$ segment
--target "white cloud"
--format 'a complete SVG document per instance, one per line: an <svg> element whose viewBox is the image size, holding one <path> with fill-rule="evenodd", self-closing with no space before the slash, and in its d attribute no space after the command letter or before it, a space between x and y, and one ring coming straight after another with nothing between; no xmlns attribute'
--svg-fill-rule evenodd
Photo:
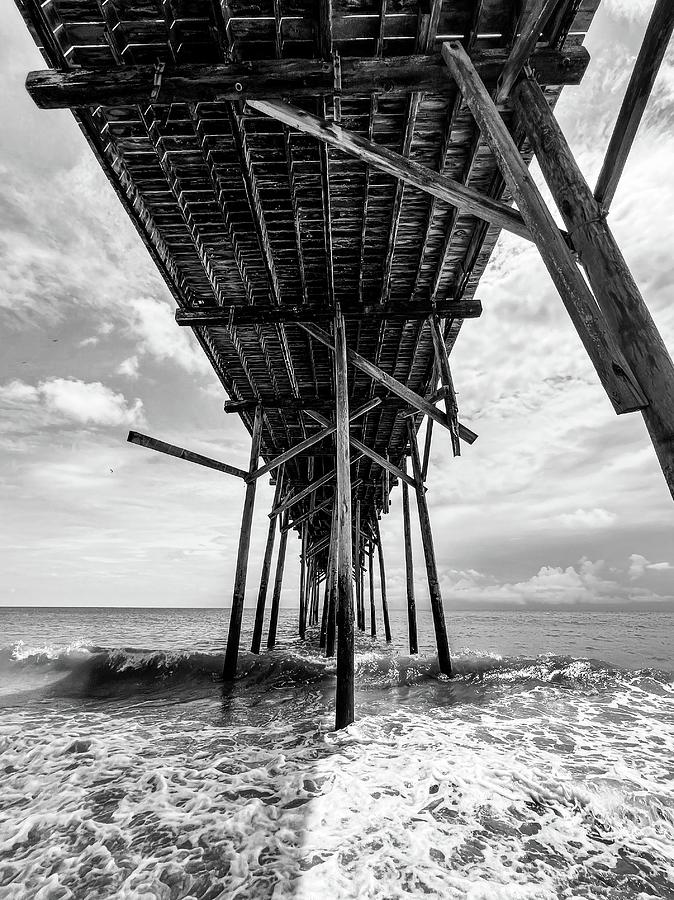
<svg viewBox="0 0 674 900"><path fill-rule="evenodd" d="M617 518L616 514L602 508L595 508L587 510L580 508L574 512L561 514L556 519L566 527L574 529L594 529L607 527L614 523Z"/></svg>
<svg viewBox="0 0 674 900"><path fill-rule="evenodd" d="M618 18L626 19L631 22L639 22L647 20L653 8L654 0L604 0L604 4L607 12Z"/></svg>
<svg viewBox="0 0 674 900"><path fill-rule="evenodd" d="M523 605L533 604L566 605L609 603L659 602L674 599L674 594L667 596L660 595L648 589L626 583L625 576L635 579L634 571L641 573L647 568L654 568L644 558L634 553L630 558L629 566L618 569L610 568L603 560L593 561L583 558L574 566L563 567L546 565L527 580L514 583L501 583L487 575L471 571L453 571L443 576L443 588L455 603L497 603Z"/></svg>
<svg viewBox="0 0 674 900"><path fill-rule="evenodd" d="M100 382L87 383L76 379L54 378L41 382L36 388L17 379L0 388L0 401L10 406L22 408L23 414L37 412L87 425L102 426L114 426L138 424L143 421L143 402L137 397L131 404L123 394L115 392Z"/></svg>
<svg viewBox="0 0 674 900"><path fill-rule="evenodd" d="M118 374L132 378L137 378L139 373L139 363L137 355L134 355L122 361L116 370Z"/></svg>
<svg viewBox="0 0 674 900"><path fill-rule="evenodd" d="M211 368L202 350L192 338L188 329L183 329L176 325L173 306L168 303L148 296L130 299L129 304L131 315L130 326L133 333L140 341L138 349L139 353L149 354L160 360L170 359L180 365L189 372L210 373Z"/></svg>
<svg viewBox="0 0 674 900"><path fill-rule="evenodd" d="M638 554L632 554L630 557L630 564L628 572L630 579L634 581L642 578L647 571L673 571L674 567L668 562L651 563L645 556Z"/></svg>

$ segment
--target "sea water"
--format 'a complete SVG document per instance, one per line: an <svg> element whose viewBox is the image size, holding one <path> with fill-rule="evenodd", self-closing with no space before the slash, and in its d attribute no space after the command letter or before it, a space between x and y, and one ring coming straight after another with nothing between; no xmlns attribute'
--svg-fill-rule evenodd
<svg viewBox="0 0 674 900"><path fill-rule="evenodd" d="M671 647L674 614L661 612L516 611L452 613L449 617L456 672L450 680L437 671L430 616L419 613L420 655L405 653L406 614L392 611L393 646L358 634L356 664L356 723L342 732L333 731L334 661L324 659L314 639L298 642L295 613L282 612L277 650L257 657L244 650L236 683L225 686L220 678L227 614L221 610L0 609L0 897L63 900L67 898L467 898L471 899L674 898L674 682ZM247 611L242 647L249 645L252 616Z"/></svg>

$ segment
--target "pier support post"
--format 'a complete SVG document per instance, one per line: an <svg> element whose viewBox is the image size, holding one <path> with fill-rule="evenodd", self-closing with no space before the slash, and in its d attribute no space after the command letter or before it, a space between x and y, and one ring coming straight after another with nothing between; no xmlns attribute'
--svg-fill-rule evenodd
<svg viewBox="0 0 674 900"><path fill-rule="evenodd" d="M414 567L412 551L410 516L409 487L404 481L402 487L402 501L406 578L409 650L410 654L418 654L418 644L416 610L414 578ZM407 472L407 462L403 459L403 470Z"/></svg>
<svg viewBox="0 0 674 900"><path fill-rule="evenodd" d="M438 653L439 668L442 673L448 676L452 674L451 660L442 599L438 575L430 520L424 486L421 475L421 467L415 429L412 420L408 420L408 431L411 453L413 474L417 484L416 495L421 534L425 558L431 606Z"/></svg>
<svg viewBox="0 0 674 900"><path fill-rule="evenodd" d="M237 557L235 580L230 617L228 637L223 672L223 679L232 681L236 676L242 619L244 604L251 531L257 479L253 479L247 483L242 518ZM258 404L255 410L252 432L249 475L256 470L260 452L263 414L262 406Z"/></svg>
<svg viewBox="0 0 674 900"><path fill-rule="evenodd" d="M284 514L279 545L272 601L269 628L267 642L267 649L271 650L275 648L281 592L284 572L287 545L288 529L282 528L287 524L288 518L287 510Z"/></svg>
<svg viewBox="0 0 674 900"><path fill-rule="evenodd" d="M539 85L531 79L525 79L516 86L513 93L514 106L527 137L531 143L555 202L573 238L575 247L598 303L610 326L648 401L648 405L641 411L670 491L674 498L674 364L608 225L599 203L595 199L549 106Z"/></svg>
<svg viewBox="0 0 674 900"><path fill-rule="evenodd" d="M259 655L262 636L267 593L277 524L277 519L273 518L269 522L267 539L264 556L257 601L253 635L251 645L251 652ZM279 467L272 508L276 507L281 499L283 479L283 467Z"/></svg>
<svg viewBox="0 0 674 900"><path fill-rule="evenodd" d="M386 643L391 643L392 638L391 634L387 596L386 578L383 549L379 523L375 512L373 519L376 539L376 544L378 553L380 580L380 586L382 606L382 613L383 617Z"/></svg>
<svg viewBox="0 0 674 900"><path fill-rule="evenodd" d="M335 724L338 730L354 722L354 639L351 490L348 380L345 325L341 310L338 306L334 319L336 419L336 537L335 545L336 575L337 672Z"/></svg>
<svg viewBox="0 0 674 900"><path fill-rule="evenodd" d="M335 656L336 631L337 574L336 545L337 511L336 505L333 505L331 528L331 538L328 569L328 613L326 631L326 656L331 657Z"/></svg>
<svg viewBox="0 0 674 900"><path fill-rule="evenodd" d="M369 586L370 614L370 634L372 638L376 638L377 631L376 627L375 606L374 577L374 547L371 541L368 557L369 565L368 564Z"/></svg>
<svg viewBox="0 0 674 900"><path fill-rule="evenodd" d="M299 602L299 638L304 640L306 632L307 605L306 596L306 564L305 557L307 546L307 522L302 525L301 540L300 569Z"/></svg>
<svg viewBox="0 0 674 900"><path fill-rule="evenodd" d="M354 538L353 544L356 593L356 619L358 630L365 631L363 596L363 583L361 561L361 508L360 501L356 499L355 506L355 515Z"/></svg>

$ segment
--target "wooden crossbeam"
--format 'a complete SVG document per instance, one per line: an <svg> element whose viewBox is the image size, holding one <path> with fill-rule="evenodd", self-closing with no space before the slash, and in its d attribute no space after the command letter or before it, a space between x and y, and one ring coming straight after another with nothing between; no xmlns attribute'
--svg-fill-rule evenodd
<svg viewBox="0 0 674 900"><path fill-rule="evenodd" d="M615 410L620 414L643 408L647 401L602 314L537 188L498 110L460 43L454 41L443 44L443 56L469 107L485 139L491 148L518 207L525 217L543 260Z"/></svg>
<svg viewBox="0 0 674 900"><path fill-rule="evenodd" d="M333 66L328 60L284 59L206 64L165 65L155 102L159 104L233 101L326 95L331 96L334 91ZM155 89L156 67L153 63L64 70L43 70L29 72L25 87L38 106L44 108L109 107L150 103ZM385 95L407 94L419 91L445 94L447 83L439 54L376 58L342 57L341 62L342 97L366 97L373 93ZM583 47L562 51L540 50L530 58L542 82L562 85L579 83L589 62L589 54ZM473 63L486 84L494 86L508 57L506 50L478 50L472 54Z"/></svg>
<svg viewBox="0 0 674 900"><path fill-rule="evenodd" d="M176 311L175 318L178 325L192 327L203 325L218 327L279 322L290 324L300 321L329 321L333 313L325 306L309 306L305 307L283 306L276 307L253 305L229 305L208 308L180 309ZM481 300L462 301L457 303L440 299L433 307L427 303L391 303L383 305L364 304L361 308L344 310L344 318L348 321L370 320L374 318L395 321L408 321L424 319L435 313L444 318L478 318L482 313Z"/></svg>
<svg viewBox="0 0 674 900"><path fill-rule="evenodd" d="M307 521L315 515L331 507L334 502L334 496L330 496L320 504L304 512L304 513L288 523L287 528L289 530L298 527L302 524ZM363 482L361 478L351 482L352 495Z"/></svg>
<svg viewBox="0 0 674 900"><path fill-rule="evenodd" d="M430 403L424 398L353 350L347 348L347 355L348 361L402 399L449 430L451 429L447 416ZM321 343L334 351L334 345L329 334L317 326L301 322L301 327ZM462 439L471 444L477 439L477 435L465 426L459 423L459 434Z"/></svg>
<svg viewBox="0 0 674 900"><path fill-rule="evenodd" d="M450 425L450 431L454 456L460 456L460 447L458 417L458 407L449 364L447 350L437 316L431 316L429 321L435 354L437 370L439 373L442 385L441 389L445 406L447 418Z"/></svg>
<svg viewBox="0 0 674 900"><path fill-rule="evenodd" d="M506 100L515 81L534 49L544 27L554 11L559 5L559 0L534 0L527 13L523 18L517 29L518 33L497 85L496 102L501 104ZM568 0L564 2L568 6Z"/></svg>
<svg viewBox="0 0 674 900"><path fill-rule="evenodd" d="M646 31L606 153L594 193L595 198L604 210L608 211L614 196L656 78L674 29L674 3L670 0L657 0Z"/></svg>
<svg viewBox="0 0 674 900"><path fill-rule="evenodd" d="M270 518L278 515L297 503L307 498L317 490L334 480L336 474L336 470L332 469L320 478L312 482L304 488L284 501L282 504L272 510L269 514ZM362 458L362 454L351 458L351 464L355 463Z"/></svg>
<svg viewBox="0 0 674 900"><path fill-rule="evenodd" d="M129 442L206 467L245 479L248 477L248 473L242 469L165 442L134 431L130 431L127 438Z"/></svg>
<svg viewBox="0 0 674 900"><path fill-rule="evenodd" d="M305 553L305 557L309 558L314 556L326 547L327 547L330 541L330 535L328 535L321 539L310 547L309 547Z"/></svg>
<svg viewBox="0 0 674 900"><path fill-rule="evenodd" d="M414 161L343 128L337 124L325 122L319 118L297 107L281 101L255 101L247 103L250 107L286 125L293 127L367 163L384 172L465 211L531 241L530 232L519 213L506 204L485 195L445 175L441 175Z"/></svg>
<svg viewBox="0 0 674 900"><path fill-rule="evenodd" d="M390 472L396 477L410 484L411 487L416 488L414 481L400 469L387 459L350 434L349 437L351 445L376 463L382 468ZM315 411L307 410L307 415L326 427L325 431L330 424L329 420Z"/></svg>
<svg viewBox="0 0 674 900"><path fill-rule="evenodd" d="M321 420L326 427L280 454L271 461L253 472L246 478L255 479L263 476L272 470L294 458L301 453L335 433L337 427L321 417L317 418L317 414L306 409L306 414L317 421ZM381 403L380 398L373 398L354 411L349 418L353 421L365 415Z"/></svg>

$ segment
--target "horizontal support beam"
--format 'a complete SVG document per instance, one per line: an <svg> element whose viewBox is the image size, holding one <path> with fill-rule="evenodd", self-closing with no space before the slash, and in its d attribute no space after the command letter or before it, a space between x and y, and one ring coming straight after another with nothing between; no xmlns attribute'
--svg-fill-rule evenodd
<svg viewBox="0 0 674 900"><path fill-rule="evenodd" d="M332 63L324 60L284 59L202 65L198 64L167 65L163 71L156 96L156 66L151 64L102 67L94 69L46 70L29 72L26 82L27 91L40 108L66 108L188 102L214 102L324 95L333 95L335 82ZM405 94L419 91L446 94L448 88L439 54L374 58L341 58L341 96L369 97L371 93L390 94ZM566 51L543 50L531 56L531 64L543 84L578 84L590 60L585 48L574 48ZM508 56L505 50L481 50L473 53L472 60L486 84L495 85Z"/></svg>
<svg viewBox="0 0 674 900"><path fill-rule="evenodd" d="M326 419L321 423L326 425L320 432L315 433L276 457L271 461L248 475L247 480L254 480L264 475L318 443L335 433L337 425L331 425ZM382 403L378 398L373 398L353 412L350 416L351 422L366 414ZM307 414L312 416L308 410Z"/></svg>
<svg viewBox="0 0 674 900"><path fill-rule="evenodd" d="M406 402L451 431L451 427L446 415L431 404L424 398L353 350L347 348L347 361L396 394ZM301 327L317 340L334 351L334 346L331 336L317 326L302 323ZM477 435L465 426L459 423L459 437L471 445L477 439Z"/></svg>
<svg viewBox="0 0 674 900"><path fill-rule="evenodd" d="M230 414L238 414L254 409L259 402L263 409L270 411L299 412L309 409L331 412L335 409L335 397L319 397L313 396L300 398L278 397L258 400L228 400L224 402L224 412ZM399 397L389 395L387 391L385 397L381 394L374 394L382 407L399 407L403 405L403 401Z"/></svg>
<svg viewBox="0 0 674 900"><path fill-rule="evenodd" d="M213 326L228 327L242 325L276 323L292 324L304 321L332 321L335 312L326 306L270 307L257 307L253 305L238 306L186 309L177 310L175 316L177 324L184 326ZM440 301L432 306L427 303L392 303L385 305L366 305L342 310L346 321L377 320L405 321L422 320L436 314L444 318L469 319L481 317L482 305L479 299L464 301Z"/></svg>
<svg viewBox="0 0 674 900"><path fill-rule="evenodd" d="M246 471L222 462L136 432L132 431L128 435L127 440L132 443L206 467L245 479L249 476Z"/></svg>
<svg viewBox="0 0 674 900"><path fill-rule="evenodd" d="M388 174L470 214L514 233L528 240L532 240L527 226L519 213L503 202L487 195L448 176L440 174L413 160L333 123L326 121L295 106L281 101L249 101L250 107L286 125L309 135Z"/></svg>
<svg viewBox="0 0 674 900"><path fill-rule="evenodd" d="M350 442L353 447L358 450L364 455L368 457L382 468L390 472L396 477L409 484L412 488L416 490L416 484L413 479L395 465L380 454L353 436L349 435ZM314 411L308 410L307 415L319 423L325 426L329 424L327 419Z"/></svg>

